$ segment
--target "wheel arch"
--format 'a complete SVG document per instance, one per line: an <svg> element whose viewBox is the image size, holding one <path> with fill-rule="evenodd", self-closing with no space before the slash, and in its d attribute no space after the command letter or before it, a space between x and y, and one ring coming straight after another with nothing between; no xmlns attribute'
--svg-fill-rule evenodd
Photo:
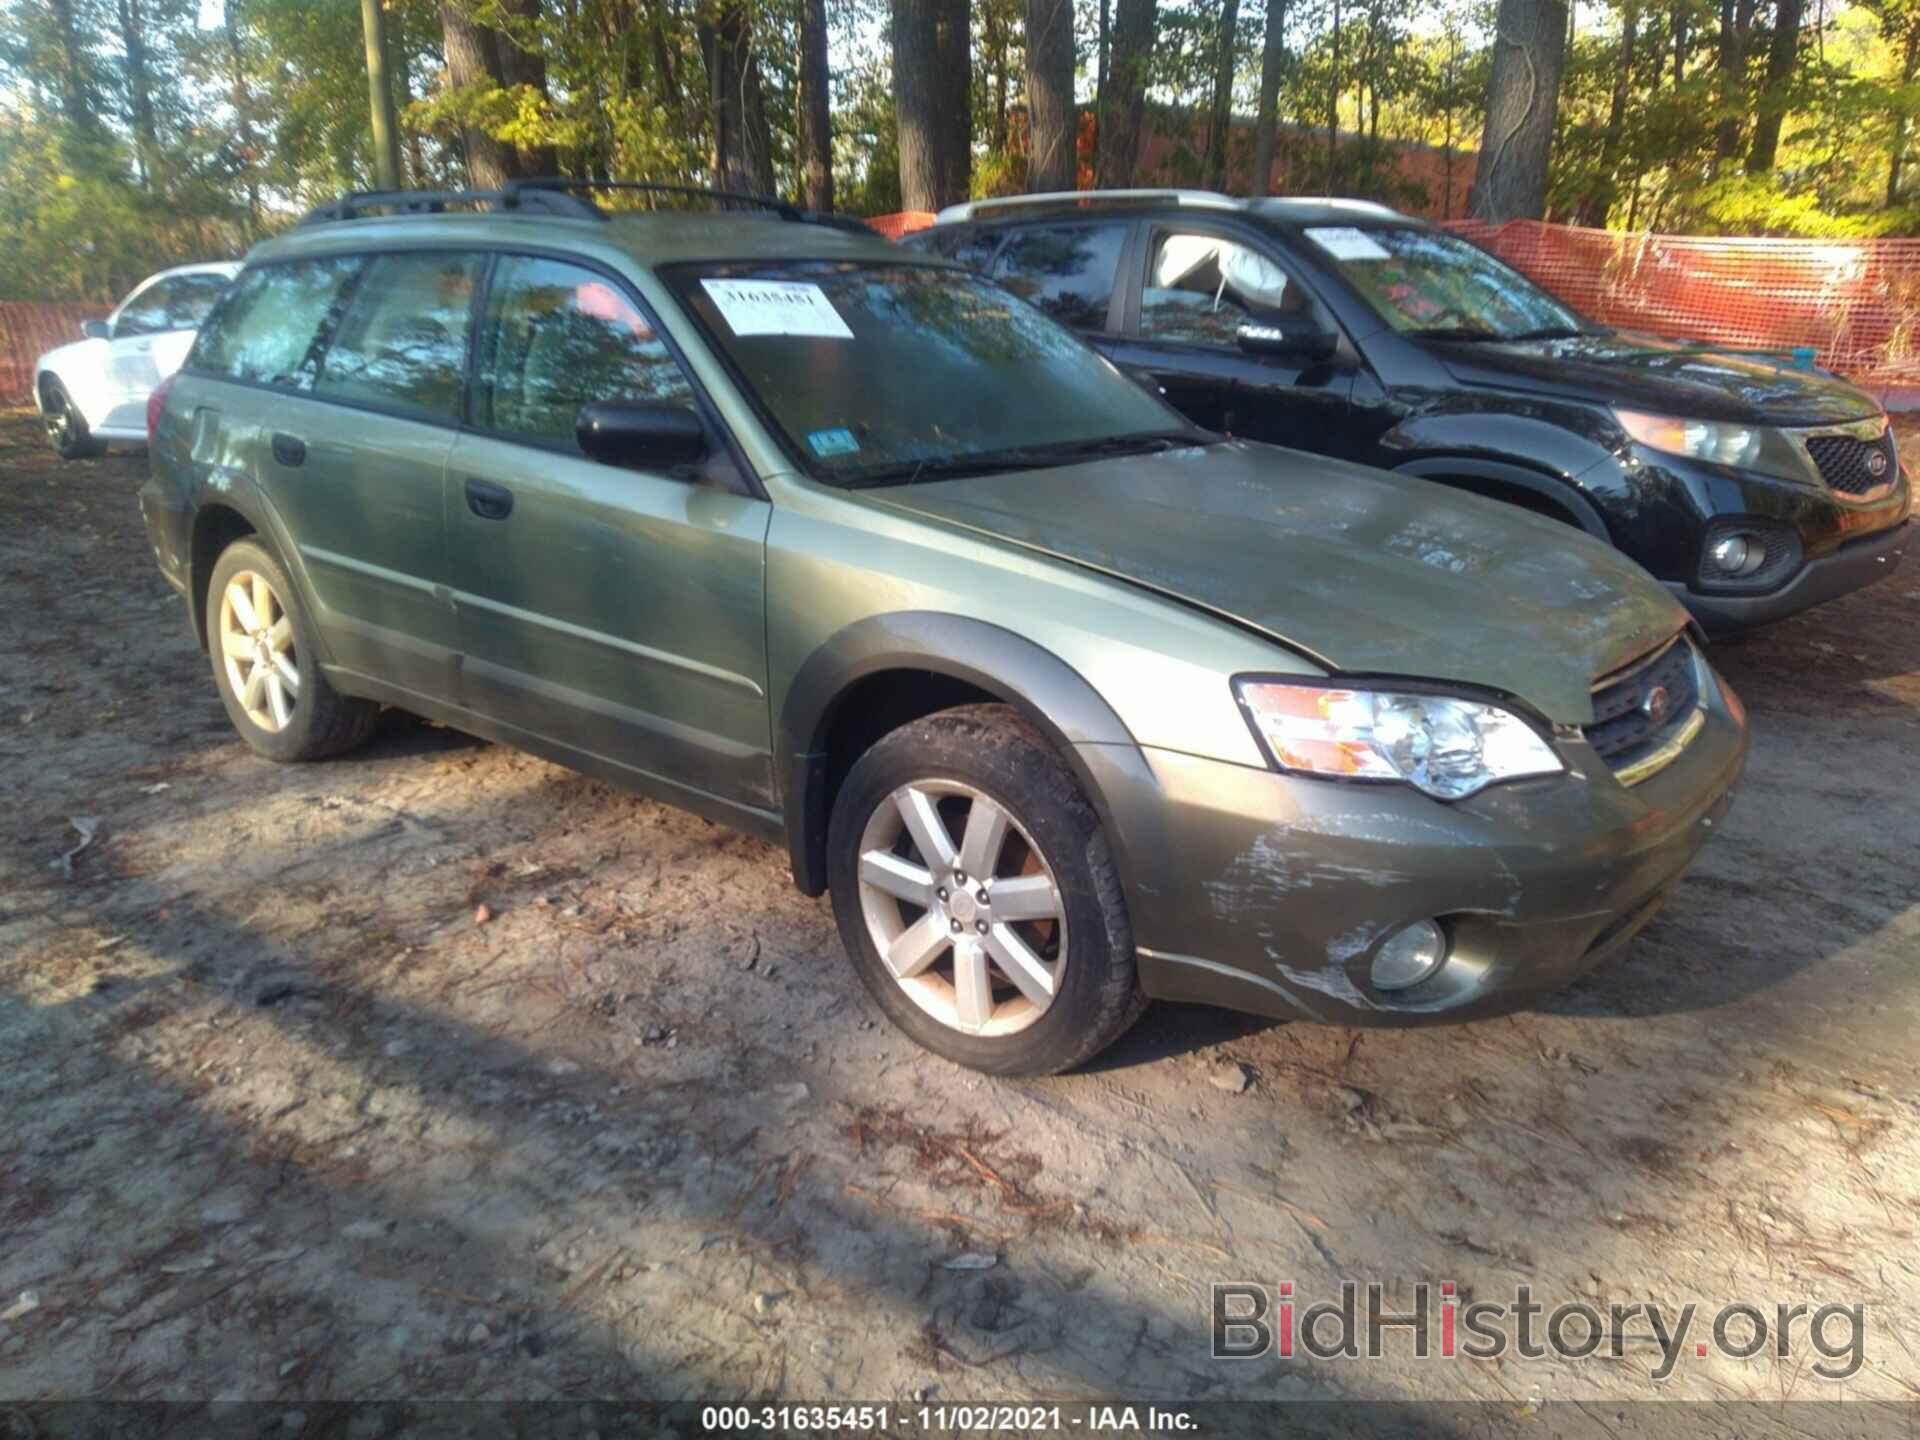
<svg viewBox="0 0 1920 1440"><path fill-rule="evenodd" d="M1411 461L1398 467L1396 472L1455 486L1483 496L1516 504L1535 513L1548 513L1610 545L1615 543L1597 506L1572 482L1528 467L1476 457L1434 456Z"/></svg>
<svg viewBox="0 0 1920 1440"><path fill-rule="evenodd" d="M795 882L804 893L815 896L826 890L826 831L838 785L866 745L900 724L964 703L1008 703L1045 735L1070 768L1107 829L1124 877L1129 873L1123 837L1117 833L1101 786L1101 747L1117 746L1130 755L1138 749L1126 727L1084 676L1038 644L992 623L937 612L907 612L855 622L821 644L797 670L781 707L775 748L783 779L785 827Z"/></svg>

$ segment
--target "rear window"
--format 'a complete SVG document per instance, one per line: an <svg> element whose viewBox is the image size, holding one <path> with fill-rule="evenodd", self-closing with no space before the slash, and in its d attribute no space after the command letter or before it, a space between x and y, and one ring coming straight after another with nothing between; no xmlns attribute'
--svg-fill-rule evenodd
<svg viewBox="0 0 1920 1440"><path fill-rule="evenodd" d="M903 247L933 254L985 272L1006 233L1003 228L978 228L970 226L937 226L905 237L900 242Z"/></svg>
<svg viewBox="0 0 1920 1440"><path fill-rule="evenodd" d="M990 272L1002 285L1058 322L1076 329L1104 329L1127 231L1125 226L1081 224L1039 227L1017 231L1001 251Z"/></svg>
<svg viewBox="0 0 1920 1440"><path fill-rule="evenodd" d="M306 391L314 386L329 317L337 300L365 263L357 257L334 257L263 265L244 272L201 327L187 366L197 372L246 382Z"/></svg>

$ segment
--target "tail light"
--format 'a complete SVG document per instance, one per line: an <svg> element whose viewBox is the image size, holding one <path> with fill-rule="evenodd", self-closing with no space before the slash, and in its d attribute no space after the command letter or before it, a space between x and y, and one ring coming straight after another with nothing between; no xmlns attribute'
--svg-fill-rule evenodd
<svg viewBox="0 0 1920 1440"><path fill-rule="evenodd" d="M153 441L158 422L163 411L170 391L176 377L171 374L159 384L150 394L146 408L146 431L149 444Z"/></svg>

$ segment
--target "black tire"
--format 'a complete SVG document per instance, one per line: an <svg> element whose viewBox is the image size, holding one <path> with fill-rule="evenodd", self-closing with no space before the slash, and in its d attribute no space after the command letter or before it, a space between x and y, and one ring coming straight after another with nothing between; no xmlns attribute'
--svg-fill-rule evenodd
<svg viewBox="0 0 1920 1440"><path fill-rule="evenodd" d="M319 668L317 639L282 564L266 546L251 538L236 541L221 553L212 570L207 591L206 638L217 687L230 718L243 740L258 754L283 763L332 757L361 745L371 734L381 708L373 702L339 694L326 680ZM230 581L242 571L265 577L293 630L293 664L300 682L290 718L281 730L268 730L251 718L230 677L220 634L222 598Z"/></svg>
<svg viewBox="0 0 1920 1440"><path fill-rule="evenodd" d="M59 380L49 376L42 381L41 389L43 421L52 447L62 459L73 460L96 457L105 452L105 444L93 438L84 417L74 406Z"/></svg>
<svg viewBox="0 0 1920 1440"><path fill-rule="evenodd" d="M864 983L892 1023L922 1046L965 1067L997 1075L1051 1075L1081 1065L1120 1038L1147 1007L1139 986L1130 926L1117 868L1097 815L1046 738L1008 706L978 705L941 712L891 732L858 759L839 791L829 825L829 878L837 924ZM1050 1004L1022 1030L990 1037L965 1033L939 1020L909 997L882 958L859 898L860 849L869 822L902 786L926 782L957 782L994 800L1040 851L1055 877L1070 945Z"/></svg>

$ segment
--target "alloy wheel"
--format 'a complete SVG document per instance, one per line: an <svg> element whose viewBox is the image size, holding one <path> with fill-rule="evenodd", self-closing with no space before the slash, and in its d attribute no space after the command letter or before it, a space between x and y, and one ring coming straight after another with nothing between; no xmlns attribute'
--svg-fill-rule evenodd
<svg viewBox="0 0 1920 1440"><path fill-rule="evenodd" d="M250 721L268 734L280 732L291 721L300 686L292 625L284 605L266 578L256 572L241 570L232 576L222 594L218 622L218 638L229 686Z"/></svg>
<svg viewBox="0 0 1920 1440"><path fill-rule="evenodd" d="M897 984L921 1010L958 1032L985 1037L1014 1034L1039 1020L1058 993L1069 953L1064 906L1054 871L1032 838L998 801L958 781L926 780L900 787L875 809L862 834L858 871L861 908L878 953Z"/></svg>

